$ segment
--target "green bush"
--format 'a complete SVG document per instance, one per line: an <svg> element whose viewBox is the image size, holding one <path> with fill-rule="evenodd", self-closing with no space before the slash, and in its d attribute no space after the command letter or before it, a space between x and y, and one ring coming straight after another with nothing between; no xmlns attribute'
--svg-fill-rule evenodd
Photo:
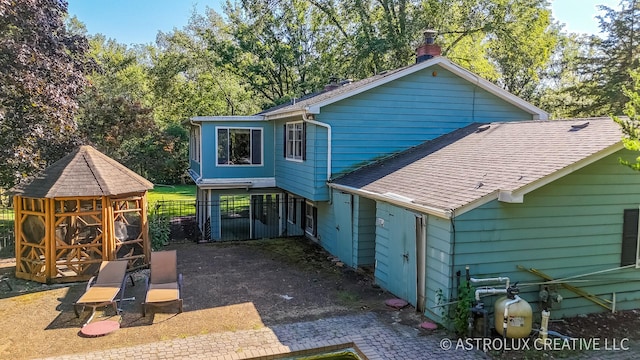
<svg viewBox="0 0 640 360"><path fill-rule="evenodd" d="M149 213L149 233L151 241L151 246L153 251L161 249L164 246L168 245L170 237L170 225L169 218L167 217L152 213Z"/></svg>
<svg viewBox="0 0 640 360"><path fill-rule="evenodd" d="M457 335L463 337L466 335L468 327L471 308L473 304L475 290L465 281L463 281L458 288L458 299L455 307L453 310L453 326Z"/></svg>

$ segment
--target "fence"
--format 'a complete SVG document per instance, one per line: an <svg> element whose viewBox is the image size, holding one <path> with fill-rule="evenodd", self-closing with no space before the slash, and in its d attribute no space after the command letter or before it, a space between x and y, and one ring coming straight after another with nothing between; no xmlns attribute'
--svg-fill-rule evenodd
<svg viewBox="0 0 640 360"><path fill-rule="evenodd" d="M13 253L14 249L14 241L15 237L14 232L14 213L13 208L8 207L0 205L0 254L4 255L6 253Z"/></svg>
<svg viewBox="0 0 640 360"><path fill-rule="evenodd" d="M303 199L285 198L280 194L253 194L249 195L220 195L216 201L160 201L150 204L149 214L164 217L170 219L171 239L175 241L187 240L196 241L220 241L256 239L303 235L309 223L305 224L306 219Z"/></svg>
<svg viewBox="0 0 640 360"><path fill-rule="evenodd" d="M177 241L189 240L194 241L241 240L287 236L298 236L304 234L305 223L304 204L301 199L284 199L278 194L266 194L264 195L240 195L221 196L219 201L206 202L191 200L160 200L149 204L148 209L149 215L166 219L170 225L170 239ZM14 230L14 215L13 208L0 205L0 255L4 257L13 254L15 237ZM201 232L196 216L200 216L203 230Z"/></svg>

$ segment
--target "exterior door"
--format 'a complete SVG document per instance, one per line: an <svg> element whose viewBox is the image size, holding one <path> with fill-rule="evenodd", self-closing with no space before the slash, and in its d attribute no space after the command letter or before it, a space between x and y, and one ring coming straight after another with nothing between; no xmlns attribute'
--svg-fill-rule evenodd
<svg viewBox="0 0 640 360"><path fill-rule="evenodd" d="M333 197L334 211L334 215L336 227L337 251L337 255L347 266L353 266L353 250L354 246L353 241L353 198L351 194L346 194L338 192L335 192Z"/></svg>
<svg viewBox="0 0 640 360"><path fill-rule="evenodd" d="M416 217L412 212L398 208L391 218L388 225L390 234L389 263L390 265L389 288L390 292L403 299L415 306L417 305L416 236Z"/></svg>

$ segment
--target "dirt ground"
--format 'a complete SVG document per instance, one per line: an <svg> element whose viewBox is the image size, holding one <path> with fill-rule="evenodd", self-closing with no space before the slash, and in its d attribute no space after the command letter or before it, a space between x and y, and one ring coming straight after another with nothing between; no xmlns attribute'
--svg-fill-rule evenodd
<svg viewBox="0 0 640 360"><path fill-rule="evenodd" d="M300 238L200 244L189 242L168 245L167 249L176 249L178 253L178 269L184 276L183 298L185 311L177 316L170 308L142 318L140 305L144 295L144 281L148 270L133 272L134 286L128 281L124 298L136 298L122 303L123 315L114 317L113 310L99 311L93 321L113 319L121 321L121 328L107 336L92 338L81 337L79 333L82 323L90 316L88 311L76 319L72 305L81 295L86 283L47 285L15 279L11 260L0 260L0 273L5 273L13 290L9 291L7 284L0 283L0 333L3 339L0 343L0 359L24 359L84 352L139 344L216 332L256 329L276 324L313 320L332 316L377 311L390 322L402 322L417 328L423 319L411 306L400 311L384 306L384 300L394 297L373 284L371 274L355 271L344 266L315 244Z"/></svg>
<svg viewBox="0 0 640 360"><path fill-rule="evenodd" d="M376 312L380 320L390 323L400 323L416 328L426 319L410 307L398 310L384 306L384 300L394 297L374 284L372 274L347 268L315 244L300 238L198 244L193 242L173 243L166 248L178 250L178 269L184 276L184 313L177 315L170 308L142 317L140 305L144 295L144 280L149 270L140 270L132 274L135 287L128 282L124 297L136 299L125 301L121 306L124 314L114 317L113 310L99 311L94 320L114 319L121 321L121 328L107 336L92 338L81 337L78 330L90 314L86 311L79 319L75 317L72 305L81 295L86 283L48 285L16 279L13 274L15 269L11 259L0 259L0 275L8 276L11 292L6 283L0 282L0 359L26 359L76 353L141 344L215 332L257 329L277 324L305 321L341 315ZM599 337L640 339L640 310L582 316L550 323L549 329L577 338ZM521 359L523 353L507 353L491 354L496 359ZM551 359L560 354L538 354L525 354L527 358ZM452 337L440 330L437 335Z"/></svg>

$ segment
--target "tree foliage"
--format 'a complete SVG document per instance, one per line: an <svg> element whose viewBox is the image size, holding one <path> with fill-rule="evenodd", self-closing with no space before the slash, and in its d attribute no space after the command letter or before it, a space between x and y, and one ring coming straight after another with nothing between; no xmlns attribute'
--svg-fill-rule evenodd
<svg viewBox="0 0 640 360"><path fill-rule="evenodd" d="M640 67L640 3L636 0L621 0L620 5L621 9L617 11L605 6L598 7L604 14L598 17L604 38L593 36L581 39L580 47L575 56L574 64L568 70L577 80L560 91L565 96L569 116L597 116L622 115L627 99L621 90L623 86L629 89L633 87L633 80L629 71Z"/></svg>
<svg viewBox="0 0 640 360"><path fill-rule="evenodd" d="M228 36L209 38L209 48L219 55L217 64L244 78L254 91L276 104L322 89L330 77L347 78L364 78L382 71L409 65L415 61L415 50L422 40L422 31L429 27L439 31L443 54L525 98L531 98L540 84L540 75L546 67L558 38L557 31L552 27L548 3L544 0L511 1L507 0L356 0L347 2L332 0L244 0L233 3L227 2L225 12L229 20L224 30Z"/></svg>
<svg viewBox="0 0 640 360"><path fill-rule="evenodd" d="M634 85L631 88L623 87L623 94L630 100L625 104L624 113L628 117L621 117L613 116L614 120L619 124L624 135L623 140L625 148L636 152L640 151L640 71L636 70L629 73ZM640 155L632 162L621 158L621 162L635 170L640 171Z"/></svg>
<svg viewBox="0 0 640 360"><path fill-rule="evenodd" d="M22 178L28 176L64 155L79 143L73 116L77 108L77 98L86 84L83 72L87 65L86 55L88 44L85 36L68 33L64 24L67 6L64 0L0 0L0 164L0 188L9 188Z"/></svg>
<svg viewBox="0 0 640 360"><path fill-rule="evenodd" d="M217 39L224 35L220 30L223 25L223 20L215 11L209 10L205 15L193 14L188 25L183 29L173 31L169 33L159 33L157 39L157 47L150 50L150 77L154 99L156 120L166 124L174 124L198 115L244 115L254 113L260 109L260 103L256 102L255 95L242 84L239 76L226 67L218 66L220 55L209 48L209 39Z"/></svg>
<svg viewBox="0 0 640 360"><path fill-rule="evenodd" d="M187 27L158 35L155 44L129 47L100 35L91 36L88 45L85 27L76 19L68 19L65 27L66 3L62 0L0 0L0 94L1 138L11 146L2 146L1 188L58 158L79 142L88 142L153 181L167 183L182 181L188 164L186 124L191 116L245 115L322 90L330 78L358 79L415 63L415 50L423 40L423 29L435 29L444 56L515 94L557 114L594 116L623 109L624 100L619 87L633 88L627 69L637 68L638 3L634 0L623 0L622 12L604 8L601 24L607 38L583 37L563 33L559 24L553 24L548 0L227 0L224 17L209 8L204 14L193 13Z"/></svg>

